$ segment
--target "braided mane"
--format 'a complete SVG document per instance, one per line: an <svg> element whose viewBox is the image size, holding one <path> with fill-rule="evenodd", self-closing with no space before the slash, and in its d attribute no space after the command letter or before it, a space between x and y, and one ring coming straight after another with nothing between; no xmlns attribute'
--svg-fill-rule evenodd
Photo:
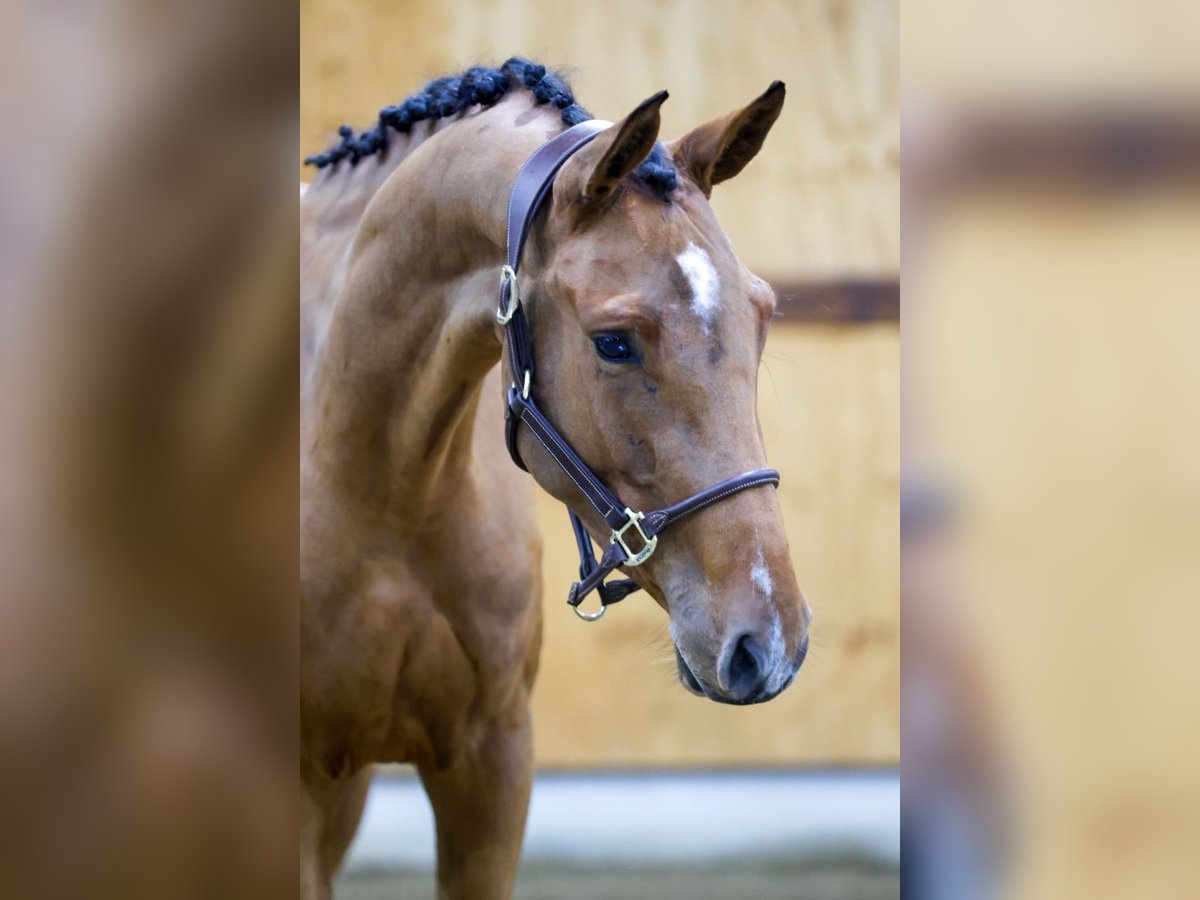
<svg viewBox="0 0 1200 900"><path fill-rule="evenodd" d="M474 106L491 107L514 88L523 87L531 92L538 105L550 104L560 110L563 123L570 127L593 117L576 102L569 85L560 75L547 71L545 67L520 57L513 57L498 68L472 67L460 75L446 76L432 80L420 91L399 104L381 109L376 125L358 134L347 124L337 129L342 140L324 152L305 158L305 164L335 170L342 159L348 159L352 168L362 159L387 148L390 129L407 135L418 122L443 119L459 114ZM661 145L657 144L635 173L640 179L666 200L676 186L676 172L667 161Z"/></svg>

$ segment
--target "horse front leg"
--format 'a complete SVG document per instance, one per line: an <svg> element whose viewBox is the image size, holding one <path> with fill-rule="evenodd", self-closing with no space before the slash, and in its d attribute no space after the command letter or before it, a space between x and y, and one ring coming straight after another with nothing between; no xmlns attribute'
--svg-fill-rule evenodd
<svg viewBox="0 0 1200 900"><path fill-rule="evenodd" d="M439 900L505 900L510 897L519 861L532 778L532 732L527 697L522 697L509 713L481 725L475 739L447 770L420 772L435 814L438 858L437 873Z"/></svg>
<svg viewBox="0 0 1200 900"><path fill-rule="evenodd" d="M301 798L300 894L301 900L329 900L333 897L332 882L358 827L373 773L372 767L365 767L353 775L338 780L302 775Z"/></svg>

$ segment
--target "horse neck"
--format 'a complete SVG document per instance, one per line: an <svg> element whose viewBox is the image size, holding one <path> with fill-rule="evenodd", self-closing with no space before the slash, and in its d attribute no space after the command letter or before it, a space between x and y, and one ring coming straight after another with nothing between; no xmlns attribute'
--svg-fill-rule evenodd
<svg viewBox="0 0 1200 900"><path fill-rule="evenodd" d="M394 165L367 202L342 257L325 277L324 295L305 303L305 382L302 409L306 475L357 503L377 506L376 513L418 525L468 481L474 419L483 378L500 357L500 339L494 317L499 270L504 259L507 198L521 163L540 143L563 127L552 110L534 109L527 95L515 95L436 133ZM335 174L309 192L315 202L317 191L337 190ZM325 259L338 257L326 247Z"/></svg>

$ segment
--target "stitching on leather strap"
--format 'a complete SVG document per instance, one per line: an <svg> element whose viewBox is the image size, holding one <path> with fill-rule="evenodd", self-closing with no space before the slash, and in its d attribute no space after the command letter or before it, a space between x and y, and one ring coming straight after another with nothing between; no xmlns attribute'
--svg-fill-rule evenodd
<svg viewBox="0 0 1200 900"><path fill-rule="evenodd" d="M543 431L547 439L553 442L559 450L559 454L550 453L564 470L567 463L576 470L579 475L584 478L596 493L610 508L614 514L620 514L620 507L611 503L606 496L609 492L588 469L575 459L574 451L566 445L564 440L552 426L542 420L540 412L527 402L522 408L521 419L536 431ZM608 520L608 515L601 512L602 517ZM524 414L527 410L530 414L527 419ZM593 505L599 508L593 499Z"/></svg>
<svg viewBox="0 0 1200 900"><path fill-rule="evenodd" d="M689 516L724 498L753 487L767 485L776 485L777 479L773 476L764 476L744 483L736 485L693 506L686 508L673 517L665 516L664 526L680 520Z"/></svg>
<svg viewBox="0 0 1200 900"><path fill-rule="evenodd" d="M579 482L569 470L560 466L580 491L588 500L603 518L604 514L596 504L586 489ZM538 429L531 427L531 431L551 456L554 459L554 454L549 446L541 436Z"/></svg>

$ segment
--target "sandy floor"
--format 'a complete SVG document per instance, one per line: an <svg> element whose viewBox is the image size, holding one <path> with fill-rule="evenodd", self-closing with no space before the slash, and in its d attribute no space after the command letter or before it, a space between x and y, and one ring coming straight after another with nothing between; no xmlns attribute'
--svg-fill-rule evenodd
<svg viewBox="0 0 1200 900"><path fill-rule="evenodd" d="M867 863L840 860L800 865L723 866L716 869L649 869L632 871L525 867L521 874L514 897L518 900L653 900L802 900L897 900L900 895L898 870ZM421 873L365 873L341 878L336 893L338 900L386 900L434 897L432 875Z"/></svg>

